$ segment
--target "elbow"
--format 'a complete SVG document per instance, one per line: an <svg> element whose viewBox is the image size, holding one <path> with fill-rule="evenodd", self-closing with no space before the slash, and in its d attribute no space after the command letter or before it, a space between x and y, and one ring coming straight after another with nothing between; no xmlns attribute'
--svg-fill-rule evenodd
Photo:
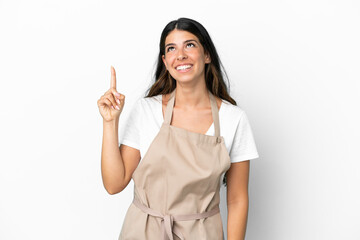
<svg viewBox="0 0 360 240"><path fill-rule="evenodd" d="M121 192L126 188L128 181L125 181L125 179L121 179L117 178L118 179L103 179L103 185L105 189L109 195L113 195Z"/></svg>
<svg viewBox="0 0 360 240"><path fill-rule="evenodd" d="M120 190L112 188L105 188L108 194L110 195L114 195L121 192L122 190L123 189Z"/></svg>
<svg viewBox="0 0 360 240"><path fill-rule="evenodd" d="M123 189L125 189L121 186L105 186L104 185L105 189L109 195L114 195L118 193L122 192Z"/></svg>
<svg viewBox="0 0 360 240"><path fill-rule="evenodd" d="M239 194L235 197L228 197L227 202L227 204L228 206L233 205L245 205L243 204L247 205L249 202L249 197L247 193L248 192L243 192L241 195L241 193Z"/></svg>
<svg viewBox="0 0 360 240"><path fill-rule="evenodd" d="M232 200L228 200L227 203L228 209L231 206L248 206L249 204L249 200L248 196L243 196L243 197L236 199Z"/></svg>
<svg viewBox="0 0 360 240"><path fill-rule="evenodd" d="M112 190L114 189L106 189L107 193L110 195L114 195L118 193L119 192Z"/></svg>

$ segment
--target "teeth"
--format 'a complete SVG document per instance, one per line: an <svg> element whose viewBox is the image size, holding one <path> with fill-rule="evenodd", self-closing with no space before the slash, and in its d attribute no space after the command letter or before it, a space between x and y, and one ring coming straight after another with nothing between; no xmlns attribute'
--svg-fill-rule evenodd
<svg viewBox="0 0 360 240"><path fill-rule="evenodd" d="M183 65L176 68L178 70L182 70L187 69L191 67L191 65Z"/></svg>

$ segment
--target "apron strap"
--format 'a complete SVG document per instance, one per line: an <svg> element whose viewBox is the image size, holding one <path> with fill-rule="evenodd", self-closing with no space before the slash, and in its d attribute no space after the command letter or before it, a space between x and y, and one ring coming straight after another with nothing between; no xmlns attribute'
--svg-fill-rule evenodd
<svg viewBox="0 0 360 240"><path fill-rule="evenodd" d="M218 137L220 136L220 132L219 115L219 111L218 109L216 100L212 93L209 91L210 100L212 111L212 115L214 124L215 132L215 136Z"/></svg>
<svg viewBox="0 0 360 240"><path fill-rule="evenodd" d="M172 113L174 104L175 96L174 98L175 94L176 87L171 93L169 97L169 99L166 107L164 119L164 123L170 125L170 124L172 117Z"/></svg>
<svg viewBox="0 0 360 240"><path fill-rule="evenodd" d="M211 105L213 121L214 125L215 132L215 136L218 137L220 136L220 130L219 115L219 111L217 105L216 100L213 94L209 91L208 90ZM169 97L168 103L166 107L164 119L164 123L170 125L170 123L172 118L173 108L174 106L176 87L171 93Z"/></svg>

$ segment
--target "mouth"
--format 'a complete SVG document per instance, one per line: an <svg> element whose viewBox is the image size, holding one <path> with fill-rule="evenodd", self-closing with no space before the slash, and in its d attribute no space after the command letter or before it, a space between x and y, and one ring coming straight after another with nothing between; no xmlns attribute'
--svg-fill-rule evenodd
<svg viewBox="0 0 360 240"><path fill-rule="evenodd" d="M180 65L175 68L178 72L187 72L191 70L193 66L192 64L187 64L183 65Z"/></svg>

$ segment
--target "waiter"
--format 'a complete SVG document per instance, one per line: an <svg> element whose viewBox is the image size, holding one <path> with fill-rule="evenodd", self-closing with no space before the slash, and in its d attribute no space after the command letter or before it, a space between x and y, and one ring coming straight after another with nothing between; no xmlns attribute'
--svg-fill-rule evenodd
<svg viewBox="0 0 360 240"><path fill-rule="evenodd" d="M222 177L227 186L227 201L228 215L227 232L228 240L244 239L246 228L248 208L248 190L249 160L258 157L251 130L245 114L228 94L224 81L219 58L212 40L204 27L193 19L182 18L167 23L160 38L160 48L155 79L146 98L138 100L133 109L131 118L126 126L125 135L134 139L118 146L118 124L120 115L124 106L125 96L116 90L116 76L115 69L111 67L111 87L98 101L99 110L103 120L103 140L101 162L101 167L104 186L110 195L119 193L127 186L130 180L134 179L134 198L126 213L119 240L150 240L154 239L169 240L191 240L195 239L218 240L225 238L219 208L220 197L219 192ZM157 114L142 110L156 99L161 99L162 121L161 126L147 145L145 139L153 129L150 119L146 114ZM149 124L139 124L141 116ZM214 133L210 135L206 134L212 128ZM143 65L139 54L139 66ZM219 109L223 110L220 116Z"/></svg>

